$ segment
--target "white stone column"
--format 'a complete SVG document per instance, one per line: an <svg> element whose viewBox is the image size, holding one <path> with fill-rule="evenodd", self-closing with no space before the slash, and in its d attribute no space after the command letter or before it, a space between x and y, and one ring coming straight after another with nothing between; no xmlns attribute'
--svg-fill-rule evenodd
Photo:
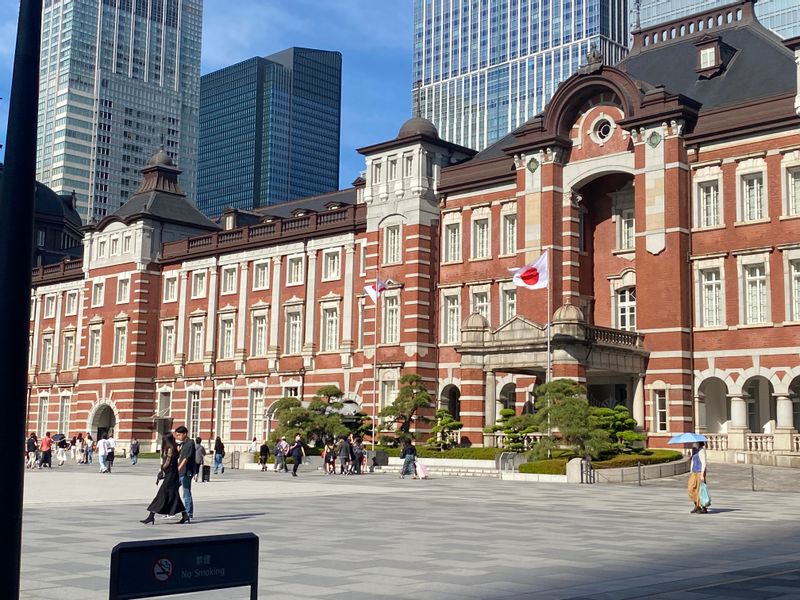
<svg viewBox="0 0 800 600"><path fill-rule="evenodd" d="M634 383L633 406L633 417L637 423L637 430L645 430L645 405L644 374L640 374L635 377Z"/></svg>
<svg viewBox="0 0 800 600"><path fill-rule="evenodd" d="M349 368L352 363L352 354L354 346L353 315L353 307L355 300L353 293L354 289L354 268L355 246L352 242L345 245L344 286L343 312L342 325L342 341L341 346L342 350L341 359L343 368Z"/></svg>
<svg viewBox="0 0 800 600"><path fill-rule="evenodd" d="M315 347L315 324L317 307L316 296L316 267L317 259L316 250L307 250L307 275L306 280L305 313L304 342L302 351L303 357L304 367L308 369L312 367L312 363Z"/></svg>
<svg viewBox="0 0 800 600"><path fill-rule="evenodd" d="M699 433L703 433L707 431L706 412L705 396L702 394L698 394L694 396L694 409L695 431Z"/></svg>
<svg viewBox="0 0 800 600"><path fill-rule="evenodd" d="M792 451L792 440L793 436L796 432L794 428L793 409L793 404L791 398L786 394L775 394L776 402L776 429L774 433L774 450Z"/></svg>
<svg viewBox="0 0 800 600"><path fill-rule="evenodd" d="M85 293L85 288L81 287L78 294L78 312L77 316L75 348L75 366L79 368L81 364L82 354L81 347L83 336L84 307Z"/></svg>
<svg viewBox="0 0 800 600"><path fill-rule="evenodd" d="M62 305L64 293L62 290L57 293L56 308L55 330L53 334L53 350L52 363L55 372L60 371L61 362L60 357L60 344L62 321Z"/></svg>
<svg viewBox="0 0 800 600"><path fill-rule="evenodd" d="M247 356L246 339L247 313L248 273L248 262L242 262L240 265L239 290L239 298L236 333L236 349L235 353L236 361L236 369L240 372L243 370L244 362Z"/></svg>
<svg viewBox="0 0 800 600"><path fill-rule="evenodd" d="M211 374L215 357L216 339L217 286L218 274L218 270L216 264L209 268L209 283L207 292L208 306L208 310L206 330L206 339L204 359L205 370L207 374Z"/></svg>
<svg viewBox="0 0 800 600"><path fill-rule="evenodd" d="M34 324L31 345L29 350L31 358L29 372L35 374L38 370L39 361L38 352L38 345L40 334L41 308L42 304L42 296L37 293L34 297Z"/></svg>
<svg viewBox="0 0 800 600"><path fill-rule="evenodd" d="M182 366L186 361L185 344L186 304L187 300L189 273L186 271L180 271L178 295L179 307L176 337L176 349L175 364Z"/></svg>
<svg viewBox="0 0 800 600"><path fill-rule="evenodd" d="M496 374L492 371L485 371L484 399L484 427L493 426L496 422ZM491 434L484 434L484 447L494 447L496 438Z"/></svg>
<svg viewBox="0 0 800 600"><path fill-rule="evenodd" d="M272 257L272 296L270 309L268 361L269 365L269 369L273 371L277 369L279 353L279 325L282 313L280 308L281 272L282 256Z"/></svg>
<svg viewBox="0 0 800 600"><path fill-rule="evenodd" d="M731 409L731 424L728 435L728 447L732 450L743 450L747 448L747 435L749 432L747 422L747 403L742 395L730 395Z"/></svg>

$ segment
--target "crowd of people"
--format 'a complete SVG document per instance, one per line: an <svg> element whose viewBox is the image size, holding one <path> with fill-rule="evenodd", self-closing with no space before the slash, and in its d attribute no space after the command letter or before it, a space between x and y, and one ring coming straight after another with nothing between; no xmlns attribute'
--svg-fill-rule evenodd
<svg viewBox="0 0 800 600"><path fill-rule="evenodd" d="M53 453L55 449L58 466L63 466L69 459L78 464L93 464L93 457L96 452L100 463L100 472L110 473L113 465L116 442L112 433L103 434L96 443L91 434L87 432L85 436L81 433L76 435L69 439L63 434L52 435L47 431L40 440L35 432L31 432L25 442L25 456L26 468L52 468Z"/></svg>

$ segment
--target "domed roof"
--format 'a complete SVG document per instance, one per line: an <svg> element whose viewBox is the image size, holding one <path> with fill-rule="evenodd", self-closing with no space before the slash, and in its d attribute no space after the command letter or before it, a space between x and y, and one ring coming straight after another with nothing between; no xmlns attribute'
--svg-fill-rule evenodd
<svg viewBox="0 0 800 600"><path fill-rule="evenodd" d="M34 207L35 214L40 217L48 217L59 220L67 221L77 228L82 227L82 222L79 214L74 207L72 200L69 194L62 196L58 194L46 185L36 181L35 184ZM2 196L3 166L0 162L0 199Z"/></svg>
<svg viewBox="0 0 800 600"><path fill-rule="evenodd" d="M406 121L401 127L398 134L398 139L418 135L425 135L436 138L439 137L438 131L434 124L430 120L420 117L413 117Z"/></svg>
<svg viewBox="0 0 800 600"><path fill-rule="evenodd" d="M578 307L571 304L564 304L556 310L553 316L553 321L573 321L582 322L585 320L582 312Z"/></svg>
<svg viewBox="0 0 800 600"><path fill-rule="evenodd" d="M161 149L153 155L148 162L148 166L163 166L174 167L175 165L168 153Z"/></svg>
<svg viewBox="0 0 800 600"><path fill-rule="evenodd" d="M475 312L470 315L463 323L462 329L466 330L471 329L487 329L489 325L488 321L479 313Z"/></svg>

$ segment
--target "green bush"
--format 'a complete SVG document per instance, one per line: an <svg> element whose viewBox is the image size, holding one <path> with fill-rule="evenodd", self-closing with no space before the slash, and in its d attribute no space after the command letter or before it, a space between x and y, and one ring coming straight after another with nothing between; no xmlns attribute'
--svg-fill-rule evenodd
<svg viewBox="0 0 800 600"><path fill-rule="evenodd" d="M679 460L683 456L681 452L671 450L657 449L645 451L637 454L620 454L605 460L592 462L593 467L597 469L616 468L635 467L639 462L643 465L659 464Z"/></svg>
<svg viewBox="0 0 800 600"><path fill-rule="evenodd" d="M416 445L417 457L424 458L463 459L472 460L495 460L496 456L503 450L496 448L453 448L441 451L421 445ZM376 451L382 450L387 452L390 457L399 457L401 449L392 447L378 445L375 448ZM367 443L364 448L371 452L372 450L371 445Z"/></svg>
<svg viewBox="0 0 800 600"><path fill-rule="evenodd" d="M545 474L564 475L566 472L567 458L555 458L553 459L548 459L531 462L520 465L519 470L520 473L536 474Z"/></svg>

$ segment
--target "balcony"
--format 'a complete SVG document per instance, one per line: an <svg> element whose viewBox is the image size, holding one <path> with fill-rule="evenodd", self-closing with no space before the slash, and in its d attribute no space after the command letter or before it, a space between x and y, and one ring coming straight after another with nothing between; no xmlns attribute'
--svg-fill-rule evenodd
<svg viewBox="0 0 800 600"><path fill-rule="evenodd" d="M78 279L83 277L83 260L64 260L59 263L36 267L32 271L32 282L34 286L60 281Z"/></svg>

